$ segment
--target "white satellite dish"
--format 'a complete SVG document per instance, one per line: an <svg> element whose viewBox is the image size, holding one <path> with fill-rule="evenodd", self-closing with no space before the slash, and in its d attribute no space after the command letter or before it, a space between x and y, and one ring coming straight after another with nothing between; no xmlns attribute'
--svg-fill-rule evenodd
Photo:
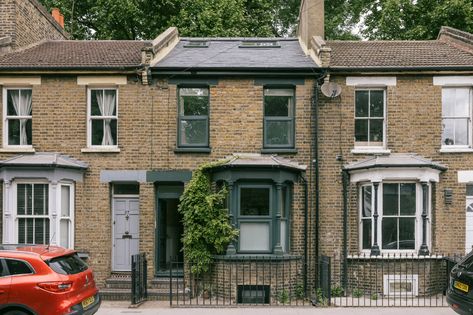
<svg viewBox="0 0 473 315"><path fill-rule="evenodd" d="M338 97L341 93L341 87L337 84L333 82L324 82L321 87L321 90L323 94L327 97L332 98Z"/></svg>

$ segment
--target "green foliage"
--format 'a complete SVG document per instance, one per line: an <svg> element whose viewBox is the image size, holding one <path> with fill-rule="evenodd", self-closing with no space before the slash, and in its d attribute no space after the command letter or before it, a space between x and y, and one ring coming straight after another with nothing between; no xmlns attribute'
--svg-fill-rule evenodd
<svg viewBox="0 0 473 315"><path fill-rule="evenodd" d="M316 304L319 306L327 306L328 304L328 300L324 293L323 292L321 288L317 288L315 293L316 299Z"/></svg>
<svg viewBox="0 0 473 315"><path fill-rule="evenodd" d="M180 199L180 204L178 210L183 216L184 231L182 241L185 260L191 262L191 272L195 274L201 274L207 271L212 261L212 256L216 254L222 254L225 250L227 245L237 237L238 231L234 229L229 220L228 210L224 206L227 193L225 186L217 191L212 191L210 175L208 173L209 169L218 165L217 163L202 165L194 173L183 194Z"/></svg>
<svg viewBox="0 0 473 315"><path fill-rule="evenodd" d="M344 289L339 285L337 285L331 288L331 296L334 297L340 297L344 295Z"/></svg>
<svg viewBox="0 0 473 315"><path fill-rule="evenodd" d="M352 295L353 297L358 298L362 297L364 295L364 291L360 289L356 288L354 290L353 288Z"/></svg>
<svg viewBox="0 0 473 315"><path fill-rule="evenodd" d="M294 293L295 297L298 299L304 299L305 297L304 285L302 283L298 283L295 288Z"/></svg>
<svg viewBox="0 0 473 315"><path fill-rule="evenodd" d="M287 304L289 301L289 296L288 291L284 289L284 290L278 292L277 297L278 302L281 304Z"/></svg>
<svg viewBox="0 0 473 315"><path fill-rule="evenodd" d="M378 300L378 294L376 293L372 293L370 298L372 299L370 300Z"/></svg>

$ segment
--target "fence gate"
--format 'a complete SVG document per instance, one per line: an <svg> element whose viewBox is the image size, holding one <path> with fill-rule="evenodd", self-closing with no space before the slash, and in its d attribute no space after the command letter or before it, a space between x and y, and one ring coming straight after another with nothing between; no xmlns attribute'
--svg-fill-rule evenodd
<svg viewBox="0 0 473 315"><path fill-rule="evenodd" d="M132 279L131 296L133 305L138 304L144 302L147 298L147 262L145 253L138 254L132 255Z"/></svg>

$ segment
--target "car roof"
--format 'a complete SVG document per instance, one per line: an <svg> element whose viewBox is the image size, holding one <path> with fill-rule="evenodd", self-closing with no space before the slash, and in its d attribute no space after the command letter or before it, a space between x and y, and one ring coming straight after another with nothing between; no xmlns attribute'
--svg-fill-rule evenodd
<svg viewBox="0 0 473 315"><path fill-rule="evenodd" d="M5 244L0 246L0 253L3 251L7 251L13 253L25 253L34 255L39 256L43 260L47 260L58 257L73 254L77 251L70 249L68 249L58 246L40 245L22 244ZM17 257L19 256L15 255Z"/></svg>

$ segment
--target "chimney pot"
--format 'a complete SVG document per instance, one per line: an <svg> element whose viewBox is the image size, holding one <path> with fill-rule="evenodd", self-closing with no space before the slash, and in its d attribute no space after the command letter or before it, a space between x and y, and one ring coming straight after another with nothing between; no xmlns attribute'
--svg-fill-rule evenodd
<svg viewBox="0 0 473 315"><path fill-rule="evenodd" d="M52 16L59 25L63 28L64 28L64 16L61 14L59 9L57 8L53 8L51 14Z"/></svg>

